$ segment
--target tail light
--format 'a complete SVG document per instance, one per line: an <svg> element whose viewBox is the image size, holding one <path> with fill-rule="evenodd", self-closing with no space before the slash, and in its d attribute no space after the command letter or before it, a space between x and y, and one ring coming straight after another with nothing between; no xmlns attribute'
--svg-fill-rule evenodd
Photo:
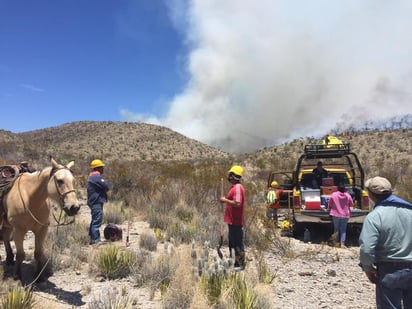
<svg viewBox="0 0 412 309"><path fill-rule="evenodd" d="M362 196L362 209L365 210L369 210L369 199L368 195L364 196L366 195Z"/></svg>
<svg viewBox="0 0 412 309"><path fill-rule="evenodd" d="M293 198L293 204L295 209L297 209L301 208L301 204L300 195L295 195Z"/></svg>

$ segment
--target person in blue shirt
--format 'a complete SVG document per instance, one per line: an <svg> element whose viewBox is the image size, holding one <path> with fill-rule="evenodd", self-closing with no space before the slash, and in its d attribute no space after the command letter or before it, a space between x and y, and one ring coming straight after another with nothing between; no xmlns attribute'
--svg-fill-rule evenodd
<svg viewBox="0 0 412 309"><path fill-rule="evenodd" d="M109 190L109 185L102 176L104 172L104 164L100 159L96 159L91 162L90 167L91 171L88 177L87 184L87 204L91 210L91 221L89 230L90 242L91 245L101 242L100 232L100 228L102 224L103 218L103 206L107 201L107 193Z"/></svg>
<svg viewBox="0 0 412 309"><path fill-rule="evenodd" d="M392 194L392 187L390 182L386 178L380 177L375 177L368 180L365 184L370 200L375 203L374 208L365 218L360 236L360 265L370 281L376 285L376 302L377 308L412 308L412 204Z"/></svg>

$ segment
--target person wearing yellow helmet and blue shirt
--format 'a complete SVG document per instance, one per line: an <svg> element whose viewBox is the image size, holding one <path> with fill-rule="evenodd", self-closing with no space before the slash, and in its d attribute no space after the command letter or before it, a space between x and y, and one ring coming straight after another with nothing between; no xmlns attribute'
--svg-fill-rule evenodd
<svg viewBox="0 0 412 309"><path fill-rule="evenodd" d="M99 159L94 159L90 165L91 171L88 177L87 184L87 203L91 210L91 221L89 230L90 242L91 245L101 242L100 232L100 228L102 224L103 218L103 206L106 201L107 203L107 193L110 189L109 185L102 176L104 172L104 163Z"/></svg>
<svg viewBox="0 0 412 309"><path fill-rule="evenodd" d="M234 164L228 172L227 180L232 184L227 195L220 197L220 202L225 203L224 216L224 221L228 226L229 249L230 257L232 257L232 250L235 254L235 268L242 270L245 268L245 251L243 230L245 207L245 191L244 187L241 183L241 179L243 175L243 167Z"/></svg>

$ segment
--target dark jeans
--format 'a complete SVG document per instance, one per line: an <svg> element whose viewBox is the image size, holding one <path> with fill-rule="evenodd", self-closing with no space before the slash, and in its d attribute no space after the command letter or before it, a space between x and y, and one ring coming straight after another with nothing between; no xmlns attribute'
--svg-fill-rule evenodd
<svg viewBox="0 0 412 309"><path fill-rule="evenodd" d="M100 233L100 229L103 219L103 205L101 204L96 204L92 206L88 206L91 208L91 221L89 230L90 242L92 244L96 243L101 241Z"/></svg>
<svg viewBox="0 0 412 309"><path fill-rule="evenodd" d="M393 262L388 263L384 262L382 263L378 263L378 281L376 285L376 303L378 309L399 308L412 309L412 262L408 263L397 263ZM403 307L401 306L401 302L403 302Z"/></svg>
<svg viewBox="0 0 412 309"><path fill-rule="evenodd" d="M243 240L243 227L241 226L228 225L229 232L228 236L229 240L229 243L230 257L232 257L232 249L234 249L235 253L235 267L240 267L244 268L245 266L245 250Z"/></svg>
<svg viewBox="0 0 412 309"><path fill-rule="evenodd" d="M266 214L268 219L271 220L275 221L277 224L278 220L278 209L272 208L267 208Z"/></svg>

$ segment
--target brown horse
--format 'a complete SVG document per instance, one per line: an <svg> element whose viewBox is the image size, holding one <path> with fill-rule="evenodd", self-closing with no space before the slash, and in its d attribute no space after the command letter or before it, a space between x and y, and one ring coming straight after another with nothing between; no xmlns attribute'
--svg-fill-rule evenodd
<svg viewBox="0 0 412 309"><path fill-rule="evenodd" d="M35 242L34 257L36 261L37 274L41 275L42 268L45 266L46 260L44 253L43 244L48 231L50 210L50 207L46 200L58 204L65 213L70 216L74 215L79 211L80 207L74 188L75 183L75 179L70 169L74 163L73 161L65 166L59 164L51 157L51 167L47 167L41 171L20 174L13 184L11 188L3 199L3 206L6 213L6 220L3 225L2 234L7 256L6 263L10 265L14 263L14 255L10 243L11 237L14 240L16 249L16 260L14 272L15 279L22 279L21 274L21 265L24 259L25 255L23 244L25 234L30 230L35 234Z"/></svg>

